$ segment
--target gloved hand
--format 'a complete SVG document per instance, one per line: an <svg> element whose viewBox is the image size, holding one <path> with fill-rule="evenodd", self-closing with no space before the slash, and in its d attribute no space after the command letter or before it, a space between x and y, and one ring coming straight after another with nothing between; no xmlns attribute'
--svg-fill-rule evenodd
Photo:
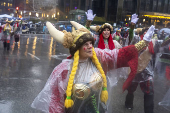
<svg viewBox="0 0 170 113"><path fill-rule="evenodd" d="M138 17L137 19L138 15L136 15L136 13L132 15L131 22L135 24L136 24L139 18Z"/></svg>
<svg viewBox="0 0 170 113"><path fill-rule="evenodd" d="M152 25L148 30L145 35L144 34L143 40L150 42L154 33L155 28L156 27Z"/></svg>
<svg viewBox="0 0 170 113"><path fill-rule="evenodd" d="M93 20L96 15L95 13L93 16L93 11L90 9L86 12L85 13L87 17L87 21L88 20L94 21Z"/></svg>
<svg viewBox="0 0 170 113"><path fill-rule="evenodd" d="M159 44L160 42L162 45L163 41L164 40L157 40Z"/></svg>

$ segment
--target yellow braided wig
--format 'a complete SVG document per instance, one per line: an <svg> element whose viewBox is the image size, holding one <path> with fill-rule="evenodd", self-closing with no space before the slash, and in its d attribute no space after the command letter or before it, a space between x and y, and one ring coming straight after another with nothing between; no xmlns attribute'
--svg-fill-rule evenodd
<svg viewBox="0 0 170 113"><path fill-rule="evenodd" d="M6 30L7 24L4 26L4 32ZM11 27L12 26L8 25L10 29L10 33L11 31Z"/></svg>
<svg viewBox="0 0 170 113"><path fill-rule="evenodd" d="M71 108L74 104L73 100L71 98L72 94L72 90L74 79L77 69L79 61L79 50L77 50L74 55L74 60L72 69L69 79L67 88L66 93L65 107L67 108ZM107 80L104 72L99 61L98 60L98 59L94 50L94 48L92 49L93 51L92 62L93 62L101 74L103 79L103 90L102 90L100 98L103 103L104 101L105 105L108 99L107 84Z"/></svg>
<svg viewBox="0 0 170 113"><path fill-rule="evenodd" d="M71 108L72 107L74 103L72 99L71 100L72 90L74 79L77 69L79 61L79 50L77 50L74 55L74 60L72 69L69 79L67 88L66 93L65 107L67 108Z"/></svg>
<svg viewBox="0 0 170 113"><path fill-rule="evenodd" d="M106 76L99 61L98 60L98 59L95 52L94 48L92 49L93 51L92 62L93 62L101 74L103 79L103 89L100 96L101 101L105 103L105 105L108 99L107 85L107 81Z"/></svg>

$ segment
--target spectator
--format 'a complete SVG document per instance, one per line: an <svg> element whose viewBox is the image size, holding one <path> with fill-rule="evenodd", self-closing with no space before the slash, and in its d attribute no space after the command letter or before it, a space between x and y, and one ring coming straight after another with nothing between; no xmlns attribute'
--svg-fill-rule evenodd
<svg viewBox="0 0 170 113"><path fill-rule="evenodd" d="M165 40L166 33L164 31L164 29L160 35L159 39L161 40Z"/></svg>

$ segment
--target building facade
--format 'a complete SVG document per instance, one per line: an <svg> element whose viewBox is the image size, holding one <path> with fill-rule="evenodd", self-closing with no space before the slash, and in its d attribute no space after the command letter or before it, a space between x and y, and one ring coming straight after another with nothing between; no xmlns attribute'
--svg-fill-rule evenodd
<svg viewBox="0 0 170 113"><path fill-rule="evenodd" d="M14 5L14 0L0 0L0 14L13 14L14 10L15 12Z"/></svg>
<svg viewBox="0 0 170 113"><path fill-rule="evenodd" d="M166 27L170 25L167 24L170 24L170 0L137 0L140 1L140 6L138 7L139 9L139 15L141 19L140 18L140 22L146 25L154 24L156 26Z"/></svg>
<svg viewBox="0 0 170 113"><path fill-rule="evenodd" d="M92 3L92 8L95 14L97 14L97 16L100 16L105 17L106 20L109 21L120 23L121 22L125 24L125 23L129 23L131 20L131 15L135 13L137 13L139 16L139 23L141 23L147 25L153 24L156 25L162 25L166 27L170 22L170 0L93 0Z"/></svg>

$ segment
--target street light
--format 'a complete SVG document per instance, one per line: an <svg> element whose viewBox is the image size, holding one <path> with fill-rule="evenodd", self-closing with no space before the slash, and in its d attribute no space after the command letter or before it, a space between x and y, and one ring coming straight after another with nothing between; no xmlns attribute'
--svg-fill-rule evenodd
<svg viewBox="0 0 170 113"><path fill-rule="evenodd" d="M49 15L46 16L49 17Z"/></svg>
<svg viewBox="0 0 170 113"><path fill-rule="evenodd" d="M54 13L54 17L55 19L55 15Z"/></svg>
<svg viewBox="0 0 170 113"><path fill-rule="evenodd" d="M21 14L22 16L22 12L21 10Z"/></svg>
<svg viewBox="0 0 170 113"><path fill-rule="evenodd" d="M131 19L129 16L129 21Z"/></svg>
<svg viewBox="0 0 170 113"><path fill-rule="evenodd" d="M36 14L37 18L39 15L37 12Z"/></svg>
<svg viewBox="0 0 170 113"><path fill-rule="evenodd" d="M31 12L29 12L29 15L31 15Z"/></svg>

